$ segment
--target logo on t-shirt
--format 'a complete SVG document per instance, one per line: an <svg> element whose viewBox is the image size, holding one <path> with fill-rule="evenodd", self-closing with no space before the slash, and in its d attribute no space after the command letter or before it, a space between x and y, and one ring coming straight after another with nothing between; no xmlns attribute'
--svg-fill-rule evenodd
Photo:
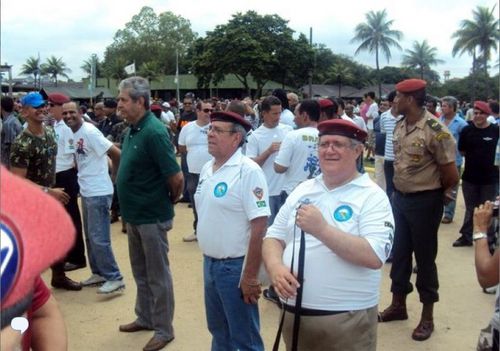
<svg viewBox="0 0 500 351"><path fill-rule="evenodd" d="M1 287L1 300L4 301L14 285L18 276L20 271L21 251L21 246L14 233L15 229L7 224L2 220L0 227L1 232L0 241L0 265Z"/></svg>
<svg viewBox="0 0 500 351"><path fill-rule="evenodd" d="M84 140L83 138L80 138L77 143L76 153L80 155L86 155L85 149Z"/></svg>
<svg viewBox="0 0 500 351"><path fill-rule="evenodd" d="M222 197L226 194L228 187L226 183L225 182L221 182L217 184L214 189L214 196L218 198Z"/></svg>
<svg viewBox="0 0 500 351"><path fill-rule="evenodd" d="M257 187L253 190L253 194L258 198L256 199L261 200L264 194L263 191L263 189L259 187Z"/></svg>
<svg viewBox="0 0 500 351"><path fill-rule="evenodd" d="M352 215L353 215L353 211L351 207L347 205L342 205L335 210L333 216L335 220L339 222L343 222L348 220L351 219Z"/></svg>

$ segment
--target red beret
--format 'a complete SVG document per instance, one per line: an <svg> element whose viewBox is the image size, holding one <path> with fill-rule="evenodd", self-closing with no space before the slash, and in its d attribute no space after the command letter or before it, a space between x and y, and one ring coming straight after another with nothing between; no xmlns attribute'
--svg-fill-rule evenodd
<svg viewBox="0 0 500 351"><path fill-rule="evenodd" d="M334 106L333 102L329 99L319 99L319 102L318 100L321 109L323 109Z"/></svg>
<svg viewBox="0 0 500 351"><path fill-rule="evenodd" d="M474 104L474 108L478 109L484 113L490 115L492 114L491 110L489 106L486 102L482 101L475 101Z"/></svg>
<svg viewBox="0 0 500 351"><path fill-rule="evenodd" d="M341 119L330 119L322 122L318 124L319 136L328 135L339 135L343 136L360 141L360 142L364 142L367 137L367 133L361 129L355 124L350 121L345 120Z"/></svg>
<svg viewBox="0 0 500 351"><path fill-rule="evenodd" d="M65 103L70 102L70 98L66 95L61 93L52 93L48 95L48 101L54 104L58 105L62 105Z"/></svg>
<svg viewBox="0 0 500 351"><path fill-rule="evenodd" d="M236 123L244 127L247 132L251 130L252 128L251 124L238 114L230 111L218 111L220 112L215 112L210 115L210 120L213 121L220 121Z"/></svg>
<svg viewBox="0 0 500 351"><path fill-rule="evenodd" d="M153 106L152 104L150 108L151 110L152 111L162 111L162 107L161 106L157 104L153 104Z"/></svg>
<svg viewBox="0 0 500 351"><path fill-rule="evenodd" d="M62 258L72 246L75 238L75 231L72 221L62 205L52 197L42 192L39 187L21 178L14 175L2 166L0 170L2 177L0 184L1 194L0 200L1 244L1 264L2 268L1 277L1 309L3 310L17 303L28 295L33 289L35 279L52 264ZM40 211L41 207L45 211Z"/></svg>
<svg viewBox="0 0 500 351"><path fill-rule="evenodd" d="M396 86L396 90L400 92L401 93L411 93L420 90L425 89L426 85L427 85L426 81L419 79L409 79L399 82Z"/></svg>

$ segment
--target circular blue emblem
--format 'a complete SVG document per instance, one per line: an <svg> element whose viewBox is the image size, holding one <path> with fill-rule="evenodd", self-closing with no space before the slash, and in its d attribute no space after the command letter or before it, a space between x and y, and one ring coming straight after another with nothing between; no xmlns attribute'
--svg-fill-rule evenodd
<svg viewBox="0 0 500 351"><path fill-rule="evenodd" d="M333 216L335 220L339 222L343 222L348 220L352 217L353 213L353 211L351 207L347 205L342 205L335 210Z"/></svg>
<svg viewBox="0 0 500 351"><path fill-rule="evenodd" d="M214 189L214 196L218 198L222 197L226 194L228 187L226 183L225 182L221 182L217 184Z"/></svg>
<svg viewBox="0 0 500 351"><path fill-rule="evenodd" d="M7 297L12 288L15 284L17 278L20 272L21 250L21 246L14 233L13 226L10 226L4 222L4 218L2 218L2 222L0 225L0 264L1 288L0 290L2 303Z"/></svg>

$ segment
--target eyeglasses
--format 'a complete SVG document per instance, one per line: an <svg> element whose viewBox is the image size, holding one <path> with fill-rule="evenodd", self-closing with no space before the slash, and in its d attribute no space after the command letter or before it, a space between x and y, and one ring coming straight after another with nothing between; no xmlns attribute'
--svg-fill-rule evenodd
<svg viewBox="0 0 500 351"><path fill-rule="evenodd" d="M207 109L209 108L201 110L205 113L210 113L214 110L212 109Z"/></svg>
<svg viewBox="0 0 500 351"><path fill-rule="evenodd" d="M325 151L330 148L331 148L335 150L340 150L352 147L352 143L344 143L336 141L332 142L323 142L319 143L319 147L320 149Z"/></svg>
<svg viewBox="0 0 500 351"><path fill-rule="evenodd" d="M234 130L226 130L210 125L208 129L209 132L212 132L219 135L223 133L227 133L231 134L237 132Z"/></svg>

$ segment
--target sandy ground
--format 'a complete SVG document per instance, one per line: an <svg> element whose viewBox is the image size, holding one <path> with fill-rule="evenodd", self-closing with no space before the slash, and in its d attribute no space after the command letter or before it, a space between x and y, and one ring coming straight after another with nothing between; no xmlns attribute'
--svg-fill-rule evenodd
<svg viewBox="0 0 500 351"><path fill-rule="evenodd" d="M430 339L424 342L416 342L411 339L411 333L419 320L421 306L415 292L408 297L409 320L380 324L378 331L378 350L475 350L479 329L484 327L490 319L493 311L494 295L485 295L477 283L474 267L473 247L452 248L451 244L457 238L464 211L463 201L460 196L454 223L442 226L439 235L439 252L437 261L440 281L440 301L435 307L435 331ZM53 291L65 317L69 338L69 350L76 351L110 350L141 350L152 335L150 331L127 334L118 332L118 325L134 321L134 304L136 291L128 257L127 237L120 232L120 224L115 222L112 226L112 241L113 249L127 286L125 293L105 297L96 294L96 288L84 288L81 292ZM202 256L196 243L183 243L181 237L192 232L192 212L185 204L178 204L176 208L174 228L169 234L170 252L169 256L173 273L176 304L174 323L176 339L165 348L171 350L209 350L211 338L206 326L202 285ZM260 301L261 330L267 350L271 349L277 328L279 311L275 305L265 300ZM390 264L386 264L383 270L380 309L385 308L390 302ZM91 274L88 268L68 273L71 279L84 280ZM44 277L47 282L50 274L45 272Z"/></svg>

